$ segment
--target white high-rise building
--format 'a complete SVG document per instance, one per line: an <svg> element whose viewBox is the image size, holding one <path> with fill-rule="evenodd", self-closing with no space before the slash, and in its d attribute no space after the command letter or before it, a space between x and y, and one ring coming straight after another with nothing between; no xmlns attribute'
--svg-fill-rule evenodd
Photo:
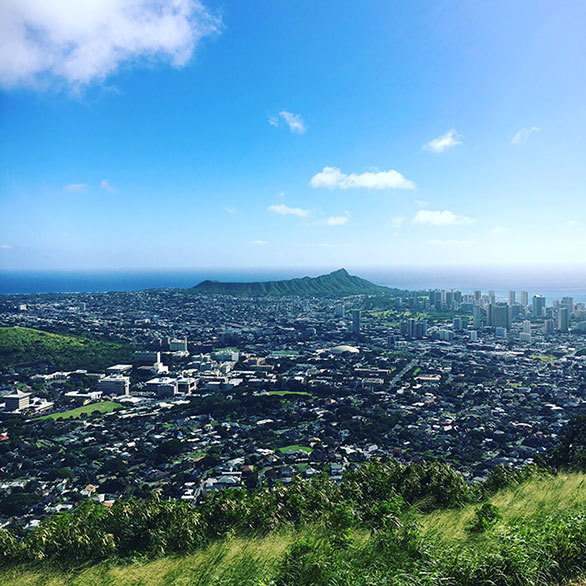
<svg viewBox="0 0 586 586"><path fill-rule="evenodd" d="M569 328L569 312L567 307L561 307L558 312L558 331L563 332L567 332Z"/></svg>
<svg viewBox="0 0 586 586"><path fill-rule="evenodd" d="M532 305L533 317L543 317L545 313L545 298L541 295L535 295L533 298Z"/></svg>
<svg viewBox="0 0 586 586"><path fill-rule="evenodd" d="M352 331L355 336L359 336L360 334L361 318L361 313L360 309L355 309L353 310L352 311Z"/></svg>

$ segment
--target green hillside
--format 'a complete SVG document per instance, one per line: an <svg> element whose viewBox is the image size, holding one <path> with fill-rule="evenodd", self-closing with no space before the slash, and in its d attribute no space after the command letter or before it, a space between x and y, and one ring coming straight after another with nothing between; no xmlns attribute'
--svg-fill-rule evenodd
<svg viewBox="0 0 586 586"><path fill-rule="evenodd" d="M186 291L193 293L211 295L217 294L239 296L299 296L330 297L335 298L361 294L378 294L397 293L398 291L385 287L377 285L359 277L350 275L345 269L340 269L331 273L313 278L307 277L275 281L241 283L237 282L223 282L207 280Z"/></svg>
<svg viewBox="0 0 586 586"><path fill-rule="evenodd" d="M54 334L33 329L18 327L1 327L0 332L0 371L11 367L33 365L43 363L53 370L72 370L83 368L92 371L100 371L116 363L131 361L133 357L132 348L127 345L71 335Z"/></svg>
<svg viewBox="0 0 586 586"><path fill-rule="evenodd" d="M8 534L0 532L0 564L4 554L4 569L0 570L0 583L15 585L157 585L161 584L232 585L364 585L368 584L429 585L581 584L586 575L586 474L578 472L552 475L535 467L520 473L506 474L508 487L482 497L490 484L467 489L449 467L433 465L401 467L370 463L346 477L341 488L324 478L254 495L224 493L206 504L200 514L189 513L188 505L158 501L129 502L116 505L112 512L94 505L77 516L62 515L26 537L30 556L38 561L11 563L18 545ZM125 554L100 562L112 545ZM492 510L493 518L478 513ZM479 529L478 518L487 520ZM203 532L211 537L200 542ZM467 503L456 505L463 498Z"/></svg>

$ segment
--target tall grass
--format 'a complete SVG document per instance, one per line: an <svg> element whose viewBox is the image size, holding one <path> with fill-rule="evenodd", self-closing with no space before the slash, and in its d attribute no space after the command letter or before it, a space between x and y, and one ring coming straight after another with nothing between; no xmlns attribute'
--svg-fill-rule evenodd
<svg viewBox="0 0 586 586"><path fill-rule="evenodd" d="M525 519L554 514L561 510L570 511L586 511L586 474L561 472L555 476L536 477L529 482L503 489L487 500L492 504L497 506L503 516L501 525L520 523ZM470 535L465 528L474 518L476 506L471 504L458 509L442 509L417 518L426 534L436 533L444 540L468 540Z"/></svg>
<svg viewBox="0 0 586 586"><path fill-rule="evenodd" d="M482 534L472 534L465 529L475 513L474 505L422 514L409 510L397 517L390 516L369 530L356 525L349 529L344 539L340 539L339 531L353 521L347 514L351 509L337 510L333 516L300 527L275 531L263 537L224 537L185 556L170 556L151 561L137 559L129 563L108 561L89 567L73 569L48 565L22 565L0 570L0 583L17 586L48 585L107 586L152 585L240 586L247 585L357 585L394 584L399 586L447 584L473 586L564 584L578 585L586 576L586 474L561 473L556 477L533 478L519 485L499 491L488 500L501 511L502 520Z"/></svg>
<svg viewBox="0 0 586 586"><path fill-rule="evenodd" d="M67 570L62 568L47 566L20 566L0 571L0 584L19 586L62 586L66 585L85 586L97 586L164 585L168 584L201 586L215 584L227 586L268 583L274 574L286 550L294 542L294 535L290 532L263 538L237 539L227 539L216 542L188 556L180 557L167 557L149 562L136 561L126 565L115 565L107 561L85 569Z"/></svg>

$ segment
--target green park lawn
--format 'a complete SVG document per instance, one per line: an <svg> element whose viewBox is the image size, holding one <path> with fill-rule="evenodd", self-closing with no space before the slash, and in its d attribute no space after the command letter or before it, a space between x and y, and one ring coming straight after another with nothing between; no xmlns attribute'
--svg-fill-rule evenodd
<svg viewBox="0 0 586 586"><path fill-rule="evenodd" d="M290 391L284 390L282 391L269 391L269 395L277 396L281 396L281 397L289 395L298 395L311 397L314 396L310 393L303 391Z"/></svg>
<svg viewBox="0 0 586 586"><path fill-rule="evenodd" d="M49 414L39 418L41 420L50 420L75 419L80 418L83 413L87 414L99 412L100 413L108 413L124 407L118 403L111 401L104 401L99 403L93 403L63 412Z"/></svg>
<svg viewBox="0 0 586 586"><path fill-rule="evenodd" d="M291 446L287 446L279 448L280 453L284 453L291 452L300 450L309 453L313 452L312 448L306 446L296 445L289 445Z"/></svg>

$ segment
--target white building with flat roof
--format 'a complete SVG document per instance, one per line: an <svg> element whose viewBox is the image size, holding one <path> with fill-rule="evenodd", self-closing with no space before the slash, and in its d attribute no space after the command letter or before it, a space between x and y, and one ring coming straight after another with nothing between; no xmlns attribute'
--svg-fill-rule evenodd
<svg viewBox="0 0 586 586"><path fill-rule="evenodd" d="M122 375L110 375L100 379L97 383L97 390L100 391L105 395L129 395L130 389L130 378Z"/></svg>
<svg viewBox="0 0 586 586"><path fill-rule="evenodd" d="M26 393L19 390L15 391L17 392L4 396L3 398L5 402L5 411L19 411L26 408L30 405L30 393Z"/></svg>

